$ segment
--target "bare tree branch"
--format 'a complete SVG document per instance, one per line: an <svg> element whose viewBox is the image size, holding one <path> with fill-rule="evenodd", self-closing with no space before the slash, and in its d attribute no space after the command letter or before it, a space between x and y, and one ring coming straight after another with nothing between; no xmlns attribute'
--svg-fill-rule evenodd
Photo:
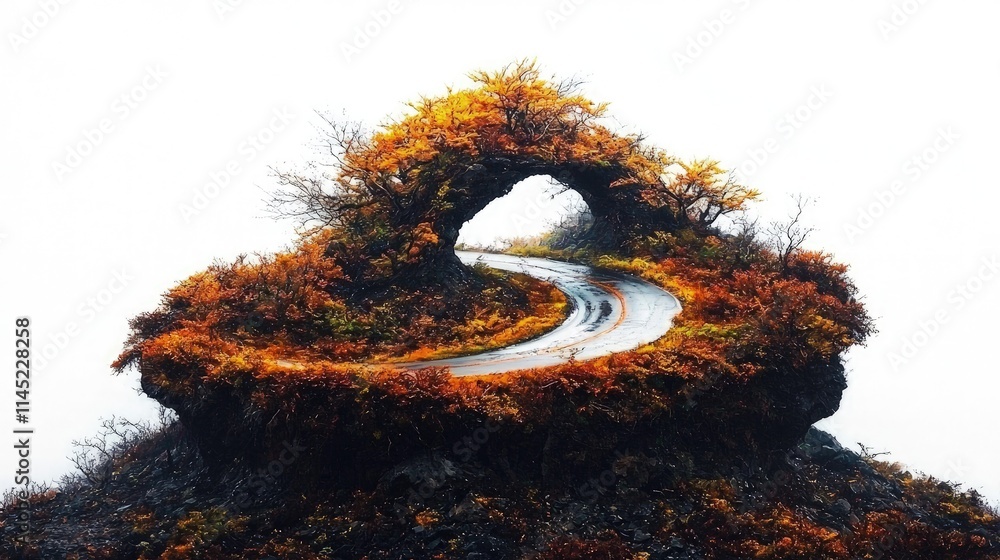
<svg viewBox="0 0 1000 560"><path fill-rule="evenodd" d="M770 224L767 232L770 238L770 244L777 255L783 271L787 270L792 256L799 250L810 234L815 230L811 227L803 227L802 218L805 208L813 201L809 198L799 194L792 197L796 205L788 220L783 222L775 221Z"/></svg>

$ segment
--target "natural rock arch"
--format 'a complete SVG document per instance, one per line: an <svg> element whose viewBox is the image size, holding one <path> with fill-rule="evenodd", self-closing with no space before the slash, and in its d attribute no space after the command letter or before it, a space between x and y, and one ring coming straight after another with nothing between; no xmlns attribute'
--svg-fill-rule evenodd
<svg viewBox="0 0 1000 560"><path fill-rule="evenodd" d="M344 271L345 286L378 291L406 278L411 286L419 283L445 285L470 278L453 252L461 226L493 200L508 193L514 184L533 175L548 175L580 193L591 210L606 246L613 251L649 246L651 237L685 228L710 232L717 217L741 209L760 193L739 184L716 162L708 159L683 162L648 144L637 134L619 134L602 124L607 106L578 94L578 82L544 80L533 62L523 62L496 72L477 72L470 76L476 86L413 102L407 115L371 133L358 126L331 121L326 140L332 160L311 169L334 169L326 174L278 173L284 188L275 200L281 212L318 224L330 239L327 255Z"/></svg>
<svg viewBox="0 0 1000 560"><path fill-rule="evenodd" d="M726 180L714 161L677 162L634 137L615 134L598 123L604 108L572 93L568 86L541 81L531 65L474 76L480 87L417 102L409 116L370 135L354 127L333 125L330 140L336 170L330 175L281 174L300 216L319 222L321 232L302 238L295 250L258 261L216 265L178 284L165 295L159 308L133 319L131 336L114 369L139 367L144 392L175 410L213 468L266 465L287 441L300 440L310 451L297 465L338 483L353 477L371 482L395 462L449 446L489 420L500 419L502 429L489 437L496 456L530 471L541 461L553 473L561 456L569 466L584 456L575 445L610 452L619 444L668 447L712 466L719 457L787 450L814 422L835 410L845 385L841 353L870 334L871 324L842 268L817 253L801 253L785 261L748 236L690 235L681 228L710 228L715 217L738 208L756 193ZM622 272L642 272L685 299L685 323L664 344L610 358L482 379L456 378L438 368L406 373L352 362L368 343L396 334L393 321L438 321L426 312L438 304L463 320L462 305L484 293L477 284L447 285L470 277L451 251L463 223L522 179L546 174L577 191L623 251L606 263ZM649 250L649 241L662 242L662 249ZM359 327L352 317L372 319ZM414 285L421 277L437 285Z"/></svg>
<svg viewBox="0 0 1000 560"><path fill-rule="evenodd" d="M618 249L628 241L656 228L667 229L673 227L670 213L657 212L652 208L642 206L638 189L623 187L612 189L611 185L621 179L608 170L595 167L575 167L543 162L520 162L515 159L496 158L489 165L475 164L464 178L479 192L465 198L450 211L441 214L432 227L440 239L438 246L426 255L427 261L423 264L438 270L446 270L455 266L454 249L461 227L494 200L508 194L515 185L533 176L546 175L579 194L590 210L594 220L593 228L600 232L595 236L606 249ZM473 188L463 188L460 192L469 193Z"/></svg>
<svg viewBox="0 0 1000 560"><path fill-rule="evenodd" d="M669 231L679 227L677 209L665 196L663 176L675 161L663 151L646 146L640 136L617 134L601 124L606 107L576 94L576 82L552 82L541 79L533 63L523 63L495 73L478 73L471 76L478 87L411 103L411 114L370 134L358 127L331 122L327 139L336 174L312 179L288 172L279 175L286 188L283 201L301 203L293 213L339 231L328 253L340 264L349 278L375 284L401 277L445 279L462 275L464 269L453 253L461 226L496 198L506 195L515 184L531 176L548 175L579 193L588 204L609 248L619 248L654 231Z"/></svg>

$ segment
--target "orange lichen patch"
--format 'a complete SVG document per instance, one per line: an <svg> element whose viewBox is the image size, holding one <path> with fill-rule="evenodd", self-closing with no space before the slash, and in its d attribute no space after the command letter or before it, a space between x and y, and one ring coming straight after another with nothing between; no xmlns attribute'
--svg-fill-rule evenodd
<svg viewBox="0 0 1000 560"><path fill-rule="evenodd" d="M418 513L415 517L416 524L423 528L431 528L440 522L441 518L437 512L433 511L426 511L426 510Z"/></svg>
<svg viewBox="0 0 1000 560"><path fill-rule="evenodd" d="M169 539L167 549L159 556L159 560L185 560L190 558L219 556L221 549L219 541L227 537L231 538L246 531L246 517L232 517L222 508L214 507L201 511L191 511L177 522Z"/></svg>

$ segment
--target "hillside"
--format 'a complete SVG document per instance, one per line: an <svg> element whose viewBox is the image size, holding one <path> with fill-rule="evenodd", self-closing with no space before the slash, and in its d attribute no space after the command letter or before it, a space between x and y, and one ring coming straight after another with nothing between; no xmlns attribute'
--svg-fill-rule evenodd
<svg viewBox="0 0 1000 560"><path fill-rule="evenodd" d="M739 462L720 472L695 469L684 455L626 449L578 476L574 484L542 484L538 471L504 470L491 451L465 446L428 452L384 470L372 486L286 490L298 473L293 462L275 476L232 472L222 476L212 475L176 424L141 444L103 485L63 489L61 493L34 498L33 511L41 537L32 548L15 552L10 543L10 512L5 516L4 549L8 558L250 559L391 558L657 558L661 559L744 558L997 558L1000 524L975 495L960 493L945 482L914 477L892 465L859 457L822 432L812 429L797 447L765 464Z"/></svg>
<svg viewBox="0 0 1000 560"><path fill-rule="evenodd" d="M283 172L278 207L308 227L293 249L258 261L215 265L173 287L155 310L136 317L116 370L138 369L143 391L177 416L158 428L113 423L77 479L23 501L13 496L3 507L2 549L10 558L205 559L431 558L942 559L1000 558L1000 521L977 495L847 450L812 425L837 411L846 382L843 354L875 332L846 267L822 252L803 250L804 232L797 218L764 231L740 217L760 192L741 184L713 160L680 161L634 135L622 135L604 126L606 107L581 96L575 83L544 80L532 63L520 63L497 72L472 74L474 87L414 102L408 115L373 132L331 122L329 138L336 176ZM566 303L549 284L464 266L453 253L460 225L523 178L548 174L581 194L592 214L574 230L548 238L541 246L514 248L638 276L674 294L684 305L667 336L629 352L533 370L460 378L436 368L400 372L386 361L476 350L532 337L560 322ZM17 512L31 505L34 540L16 544Z"/></svg>

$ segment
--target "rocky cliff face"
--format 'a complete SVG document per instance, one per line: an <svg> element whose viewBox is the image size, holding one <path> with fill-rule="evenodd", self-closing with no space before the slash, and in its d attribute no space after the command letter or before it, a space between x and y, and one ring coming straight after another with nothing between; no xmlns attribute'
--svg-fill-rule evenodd
<svg viewBox="0 0 1000 560"><path fill-rule="evenodd" d="M767 460L799 443L815 422L835 412L846 384L842 363L836 358L796 368L763 368L751 379L736 381L719 376L685 381L672 370L655 372L641 368L615 372L595 364L565 366L469 381L453 378L445 371L429 370L412 374L358 370L289 371L266 376L244 373L226 378L206 373L186 373L195 388L176 394L186 382L168 386L150 380L157 377L144 372L142 385L147 394L176 410L207 466L219 474L235 467L255 469L271 463L292 440L304 446L297 459L302 487L317 484L345 487L372 485L389 468L431 451L449 450L488 427L488 437L477 444L484 462L499 470L511 470L548 482L558 479L571 484L573 475L603 465L618 450L629 448L646 453L682 454L701 469L720 470L735 462Z"/></svg>

